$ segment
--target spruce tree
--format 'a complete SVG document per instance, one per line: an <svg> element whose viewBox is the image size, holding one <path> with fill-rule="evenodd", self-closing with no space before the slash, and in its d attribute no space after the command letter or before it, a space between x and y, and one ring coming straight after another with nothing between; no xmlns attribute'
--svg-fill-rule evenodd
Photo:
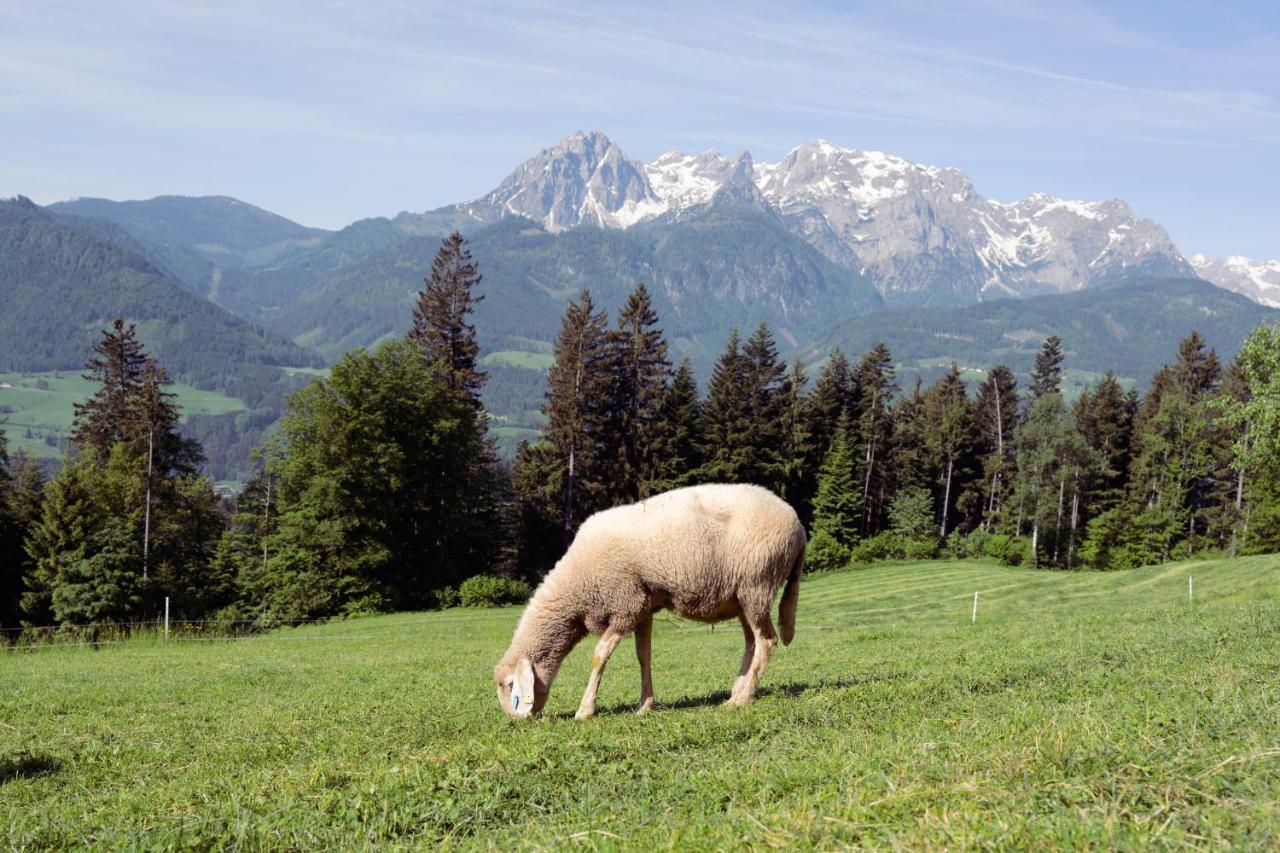
<svg viewBox="0 0 1280 853"><path fill-rule="evenodd" d="M484 297L474 292L482 278L467 246L467 242L459 232L455 231L443 239L414 309L409 338L419 345L428 361L440 361L446 366L446 380L450 388L467 396L478 405L480 391L487 380L487 374L478 367L479 348L474 327L469 318L476 306Z"/></svg>
<svg viewBox="0 0 1280 853"><path fill-rule="evenodd" d="M1034 400L1047 394L1059 392L1061 383L1061 365L1064 359L1061 339L1055 335L1050 335L1044 342L1036 357L1032 371L1030 389Z"/></svg>
<svg viewBox="0 0 1280 853"><path fill-rule="evenodd" d="M74 406L75 416L71 438L77 446L97 453L100 460L105 460L114 444L132 437L132 401L140 387L147 359L133 324L125 325L123 319L116 319L110 330L104 330L101 339L93 345L94 355L87 364L88 372L83 377L99 387L90 400Z"/></svg>
<svg viewBox="0 0 1280 853"><path fill-rule="evenodd" d="M632 502L652 492L655 475L654 447L659 413L670 372L666 342L657 326L658 318L645 285L641 282L630 295L626 304L619 314L617 329L608 335L612 376L610 393L613 442L617 444L620 455L618 462L619 475L611 488L613 503Z"/></svg>
<svg viewBox="0 0 1280 853"><path fill-rule="evenodd" d="M750 464L751 424L746 410L751 403L746 363L742 352L739 332L735 327L714 367L703 412L704 464L695 477L702 482L745 482Z"/></svg>
<svg viewBox="0 0 1280 853"><path fill-rule="evenodd" d="M562 470L561 519L563 544L568 545L581 522L592 513L609 505L611 484L616 481L620 451L611 434L610 389L612 378L609 342L606 329L607 319L603 311L597 311L589 291L583 290L577 300L569 303L554 347L555 360L548 374L547 400L542 410L547 420L543 433L558 458Z"/></svg>
<svg viewBox="0 0 1280 853"><path fill-rule="evenodd" d="M834 348L823 366L810 397L809 411L811 420L808 430L812 438L815 457L813 464L817 467L825 455L842 411L855 412L858 408L858 390L851 365L842 350Z"/></svg>
<svg viewBox="0 0 1280 853"><path fill-rule="evenodd" d="M847 549L854 544L862 524L862 509L861 486L855 474L856 451L853 444L851 422L847 412L838 419L835 433L818 475L817 492L813 501L813 532L830 536Z"/></svg>
<svg viewBox="0 0 1280 853"><path fill-rule="evenodd" d="M657 481L652 489L656 492L691 484L695 481L696 473L703 464L704 442L701 405L696 381L690 361L687 357L680 364L669 387L665 390L656 425L657 435L654 452Z"/></svg>
<svg viewBox="0 0 1280 853"><path fill-rule="evenodd" d="M762 321L742 349L747 395L748 462L744 480L764 486L775 492L782 492L786 478L784 409L789 395L786 364L779 359L776 344L766 323Z"/></svg>

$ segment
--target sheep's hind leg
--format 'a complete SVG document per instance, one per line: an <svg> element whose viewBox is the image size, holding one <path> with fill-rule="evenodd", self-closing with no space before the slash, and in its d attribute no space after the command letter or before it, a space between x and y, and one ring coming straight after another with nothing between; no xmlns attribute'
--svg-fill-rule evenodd
<svg viewBox="0 0 1280 853"><path fill-rule="evenodd" d="M753 700L760 679L766 668L778 641L771 618L766 611L761 617L750 620L754 636L754 652L745 676L741 679L729 701L730 705L746 705Z"/></svg>
<svg viewBox="0 0 1280 853"><path fill-rule="evenodd" d="M652 710L655 703L651 673L651 649L653 616L650 614L638 624L635 635L635 649L640 668L641 680L641 690L640 703L637 710L637 714L644 714Z"/></svg>
<svg viewBox="0 0 1280 853"><path fill-rule="evenodd" d="M623 636L610 630L606 630L597 644L593 654L592 669L587 686L578 709L575 715L577 719L584 719L594 714L596 697L603 672L609 658Z"/></svg>
<svg viewBox="0 0 1280 853"><path fill-rule="evenodd" d="M744 651L738 676L735 680L731 692L731 697L726 703L733 703L733 698L738 695L746 679L755 652L755 633L745 615L738 614L744 635Z"/></svg>

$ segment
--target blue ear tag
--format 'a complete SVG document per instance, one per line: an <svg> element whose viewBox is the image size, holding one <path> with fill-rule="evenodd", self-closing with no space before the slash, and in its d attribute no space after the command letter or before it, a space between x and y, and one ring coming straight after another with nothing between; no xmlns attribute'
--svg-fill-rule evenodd
<svg viewBox="0 0 1280 853"><path fill-rule="evenodd" d="M520 699L519 695L513 692L511 699L511 707L513 711L518 710Z"/></svg>

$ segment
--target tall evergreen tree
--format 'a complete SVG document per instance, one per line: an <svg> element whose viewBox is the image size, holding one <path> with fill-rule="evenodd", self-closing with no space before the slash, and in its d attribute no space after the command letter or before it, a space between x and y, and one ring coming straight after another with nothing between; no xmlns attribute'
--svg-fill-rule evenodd
<svg viewBox="0 0 1280 853"><path fill-rule="evenodd" d="M725 348L714 366L703 411L704 464L696 476L699 481L724 482L745 482L750 463L750 422L747 415L750 398L746 363L741 348L740 337L736 326L731 332Z"/></svg>
<svg viewBox="0 0 1280 853"><path fill-rule="evenodd" d="M813 463L816 468L824 457L835 430L837 422L842 412L854 412L858 410L858 391L853 369L842 350L834 348L823 366L810 397L809 409L811 420L808 432L812 437L815 459Z"/></svg>
<svg viewBox="0 0 1280 853"><path fill-rule="evenodd" d="M657 435L654 453L657 481L652 488L656 492L692 484L699 469L704 463L703 453L705 445L703 433L701 405L696 381L690 361L687 357L681 363L664 394L657 422Z"/></svg>
<svg viewBox="0 0 1280 853"><path fill-rule="evenodd" d="M761 322L743 347L742 354L747 392L748 461L744 480L762 485L775 492L783 492L787 474L786 449L785 445L786 405L790 394L786 363L779 359L776 343L766 323Z"/></svg>
<svg viewBox="0 0 1280 853"><path fill-rule="evenodd" d="M467 246L467 242L459 232L455 231L443 239L414 310L409 337L420 346L428 360L442 362L446 367L447 382L450 388L466 395L478 404L480 392L487 380L487 374L478 367L479 348L474 327L469 318L475 307L484 297L474 292L482 278Z"/></svg>
<svg viewBox="0 0 1280 853"><path fill-rule="evenodd" d="M567 545L576 533L578 525L590 514L609 505L611 485L617 475L618 447L610 441L610 384L612 380L606 314L597 311L589 291L583 290L577 301L569 302L555 346L555 360L549 372L547 399L543 409L546 420L544 435L563 468L560 502L563 544Z"/></svg>
<svg viewBox="0 0 1280 853"><path fill-rule="evenodd" d="M1135 405L1133 398L1124 391L1114 372L1109 371L1094 389L1083 392L1073 407L1076 428L1088 446L1100 453L1100 465L1096 479L1089 489L1091 501L1097 504L1091 509L1098 513L1113 508L1121 498L1128 477Z"/></svg>
<svg viewBox="0 0 1280 853"><path fill-rule="evenodd" d="M1036 357L1032 371L1030 389L1034 400L1047 394L1059 392L1061 383L1061 367L1064 357L1061 338L1051 334L1044 342Z"/></svg>
<svg viewBox="0 0 1280 853"><path fill-rule="evenodd" d="M99 386L93 396L83 404L76 404L72 440L78 447L95 451L100 460L105 460L114 444L131 439L133 422L132 402L142 384L147 358L133 324L126 325L122 319L116 319L110 330L104 330L102 337L93 347L94 355L87 364L88 372L83 377Z"/></svg>
<svg viewBox="0 0 1280 853"><path fill-rule="evenodd" d="M11 639L15 639L13 630L19 623L22 611L21 604L25 576L32 570L30 560L25 550L25 542L40 515L43 492L43 473L39 465L23 453L19 451L0 464L0 626ZM0 430L0 458L4 457L4 435ZM6 638L0 634L0 643Z"/></svg>
<svg viewBox="0 0 1280 853"><path fill-rule="evenodd" d="M862 507L861 486L855 475L856 451L852 442L850 417L845 413L838 419L836 431L819 472L817 493L813 502L813 532L830 536L847 549L854 544L862 523Z"/></svg>
<svg viewBox="0 0 1280 853"><path fill-rule="evenodd" d="M654 452L659 414L670 371L666 343L661 330L657 328L658 319L645 284L639 283L618 316L618 329L608 335L612 369L611 406L611 424L620 453L618 463L619 475L611 490L614 502L632 502L652 492L656 478Z"/></svg>

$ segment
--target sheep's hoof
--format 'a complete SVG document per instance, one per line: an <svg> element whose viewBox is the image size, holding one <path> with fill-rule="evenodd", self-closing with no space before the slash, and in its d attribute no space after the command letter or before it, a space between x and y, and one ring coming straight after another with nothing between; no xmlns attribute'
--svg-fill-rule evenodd
<svg viewBox="0 0 1280 853"><path fill-rule="evenodd" d="M594 708L584 708L580 707L575 714L575 719L582 720L592 717L594 714Z"/></svg>
<svg viewBox="0 0 1280 853"><path fill-rule="evenodd" d="M749 695L734 694L723 704L727 706L742 707L747 705L752 702L753 697Z"/></svg>
<svg viewBox="0 0 1280 853"><path fill-rule="evenodd" d="M643 715L649 713L654 707L655 703L653 698L648 698L641 702L636 711L637 715Z"/></svg>

